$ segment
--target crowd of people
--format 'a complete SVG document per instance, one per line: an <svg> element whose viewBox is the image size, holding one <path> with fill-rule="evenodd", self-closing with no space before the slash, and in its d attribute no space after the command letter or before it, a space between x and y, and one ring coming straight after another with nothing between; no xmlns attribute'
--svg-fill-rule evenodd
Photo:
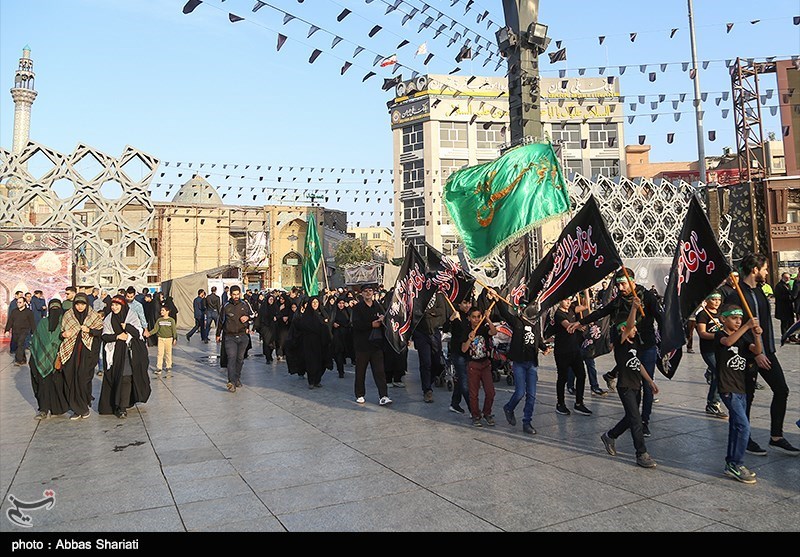
<svg viewBox="0 0 800 557"><path fill-rule="evenodd" d="M646 449L645 439L651 436L651 416L658 389L655 380L663 312L658 293L637 284L632 269L623 268L610 277L617 295L604 305L599 295L578 296L561 301L546 320L536 318L536 305L513 307L496 291L487 287L485 297L467 296L454 305L440 293L430 302L409 343L418 354L422 401L434 402L433 385L446 366L453 365L453 387L448 410L470 416L473 427L495 426L493 356L500 321L511 332L505 356L509 360L514 392L502 408L507 423L516 427L516 408L523 399L522 432L532 436L540 356L553 352L557 374L555 411L561 415L593 415L583 402L588 371L591 395L604 396L616 390L625 413L617 424L600 436L607 453L616 456L616 441L629 430L639 465L648 469L657 465ZM96 375L103 379L96 411L124 419L130 407L150 397L149 346L158 346L153 374L172 374L172 347L178 342L177 309L169 296L131 287L112 294L96 288L88 294L69 286L63 300L55 298L45 303L40 292L15 296L6 326L17 365L29 364L33 391L38 404L36 420L71 412L70 420L87 419L93 402L92 379ZM199 291L192 304L194 327L185 335L188 343L196 333L207 344L214 324L220 365L227 369L226 389L233 393L242 386L241 370L256 333L267 367L285 361L288 373L306 378L309 390L322 388L326 371L344 378L347 361L356 368L353 393L356 404L367 404L366 372L370 368L379 406L392 405L388 387L404 388L408 365L408 346L399 353L387 342L383 329L385 312L393 293L374 283L356 290L340 288L309 297L299 289L243 292L239 285ZM763 455L767 452L750 436L749 415L759 374L772 391L769 447L794 456L800 453L782 434L789 391L776 351L770 303L761 288L768 275L768 261L753 253L741 260L739 287L754 318L745 319L739 291L727 283L709 295L697 311L696 326L709 387L705 412L729 421L729 440L724 473L743 483L755 483L755 475L744 466L744 454ZM615 368L604 376L609 390L600 389L593 358L584 350L587 327L608 317ZM775 314L785 334L796 318L798 281L792 286L785 273L775 289ZM575 398L572 410L566 404L566 393ZM786 298L794 304L787 315Z"/></svg>

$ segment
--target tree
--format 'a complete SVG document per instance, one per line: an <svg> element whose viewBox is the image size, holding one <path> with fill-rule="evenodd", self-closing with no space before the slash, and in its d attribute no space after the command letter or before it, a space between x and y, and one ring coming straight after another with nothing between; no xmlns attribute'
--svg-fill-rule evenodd
<svg viewBox="0 0 800 557"><path fill-rule="evenodd" d="M338 267L349 264L373 260L373 250L370 248L359 239L354 238L341 241L336 248L334 255L335 262Z"/></svg>

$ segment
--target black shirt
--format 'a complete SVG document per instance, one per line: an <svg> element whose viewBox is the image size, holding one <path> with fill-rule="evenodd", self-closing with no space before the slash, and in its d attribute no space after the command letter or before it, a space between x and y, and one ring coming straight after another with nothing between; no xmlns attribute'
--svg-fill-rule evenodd
<svg viewBox="0 0 800 557"><path fill-rule="evenodd" d="M475 336L471 342L465 355L471 361L482 362L488 360L491 354L492 342L489 332L488 324L484 322L477 329Z"/></svg>
<svg viewBox="0 0 800 557"><path fill-rule="evenodd" d="M618 386L637 390L641 388L642 384L642 378L640 369L641 363L637 355L637 350L639 347L636 342L617 342L614 346L614 357L616 366L619 370L618 381Z"/></svg>
<svg viewBox="0 0 800 557"><path fill-rule="evenodd" d="M776 349L774 340L771 316L772 315L770 304L761 287L751 288L745 281L740 281L739 285L742 291L753 316L759 319L759 324L763 331L761 336L763 351L768 354L774 354ZM733 289L732 292L725 297L724 303L743 306L737 292Z"/></svg>
<svg viewBox="0 0 800 557"><path fill-rule="evenodd" d="M735 343L729 347L723 346L720 339L729 336L727 332L723 330L715 332L715 339L718 382L718 389L720 393L730 393L745 394L745 371L754 360L754 356L749 347L754 341L753 332L749 330Z"/></svg>
<svg viewBox="0 0 800 557"><path fill-rule="evenodd" d="M221 307L221 302L220 298L217 294L213 293L206 296L206 305L207 309L213 310L220 311Z"/></svg>
<svg viewBox="0 0 800 557"><path fill-rule="evenodd" d="M250 305L247 301L240 299L237 303L231 299L224 307L220 322L217 328L217 336L221 336L221 332L224 331L226 335L238 335L245 334L249 328L249 320L252 316L253 312ZM244 315L248 317L248 321L242 323L240 318Z"/></svg>
<svg viewBox="0 0 800 557"><path fill-rule="evenodd" d="M717 312L707 308L705 310L701 310L697 315L696 322L698 324L705 324L707 333L713 334L720 330L720 319ZM700 353L714 353L716 344L714 340L707 340L700 337ZM709 315L709 313L714 318L713 321Z"/></svg>
<svg viewBox="0 0 800 557"><path fill-rule="evenodd" d="M384 309L378 301L373 300L372 305L368 306L365 301L362 300L353 307L352 316L353 339L354 349L357 352L371 352L377 350L381 350L381 347L369 341L369 335L373 329L372 325L372 321L376 320L378 316L384 314Z"/></svg>
<svg viewBox="0 0 800 557"><path fill-rule="evenodd" d="M572 303L566 312L560 308L554 314L555 329L554 342L554 355L560 355L573 354L580 351L583 338L582 332L578 330L570 334L561 323L565 320L571 323L577 321L576 315L574 309L576 304Z"/></svg>
<svg viewBox="0 0 800 557"><path fill-rule="evenodd" d="M539 324L540 320L537 318L533 324L517 315L512 314L505 303L497 305L500 315L512 330L512 336L507 356L513 362L532 362L538 367L538 352L546 348L541 337L541 328Z"/></svg>
<svg viewBox="0 0 800 557"><path fill-rule="evenodd" d="M656 345L655 328L656 323L662 330L663 316L659 302L652 292L646 290L640 285L636 285L637 295L642 302L644 313L644 318L639 311L636 315L637 339L642 348L649 348ZM612 315L612 326L627 319L632 303L633 297L619 295L607 305L591 313L580 320L581 324L588 324L608 315ZM616 344L615 333L611 335Z"/></svg>

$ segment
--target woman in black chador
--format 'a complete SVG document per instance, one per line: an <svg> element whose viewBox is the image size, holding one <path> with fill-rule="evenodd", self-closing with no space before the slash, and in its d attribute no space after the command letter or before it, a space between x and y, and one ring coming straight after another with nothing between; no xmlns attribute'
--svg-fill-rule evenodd
<svg viewBox="0 0 800 557"><path fill-rule="evenodd" d="M134 406L137 402L147 402L151 391L148 373L149 362L147 348L142 337L142 325L134 312L130 311L125 299L119 296L112 298L111 312L103 321L103 339L105 343L105 356L110 363L108 371L104 374L98 407L99 414L113 414L121 419L127 417L127 409Z"/></svg>
<svg viewBox="0 0 800 557"><path fill-rule="evenodd" d="M330 317L330 323L332 335L332 346L333 358L336 364L338 374L340 378L344 378L344 368L345 360L352 350L352 322L351 311L347 306L345 298L341 297L337 301Z"/></svg>
<svg viewBox="0 0 800 557"><path fill-rule="evenodd" d="M296 317L296 327L302 338L302 349L309 388L321 387L321 379L327 366L330 355L331 335L327 321L327 317L322 310L319 297L310 297L305 311Z"/></svg>
<svg viewBox="0 0 800 557"><path fill-rule="evenodd" d="M73 306L64 312L61 323L62 339L56 366L61 365L67 402L73 413L69 419L76 420L90 417L89 409L92 399L92 380L94 376L94 369L97 365L101 343L99 338L102 333L103 325L102 315L89 308L86 294L78 293L73 299Z"/></svg>
<svg viewBox="0 0 800 557"><path fill-rule="evenodd" d="M277 333L276 335L277 319L277 307L274 295L269 294L261 303L258 309L258 318L259 332L262 343L262 350L268 364L272 363L273 359L272 353L275 348Z"/></svg>
<svg viewBox="0 0 800 557"><path fill-rule="evenodd" d="M56 362L61 341L62 302L55 298L48 303L48 315L39 322L33 335L30 346L31 352L29 363L33 392L38 404L38 409L35 419L40 420L44 419L51 415L55 416L65 413L69 408L65 393L63 376L60 369L55 368Z"/></svg>

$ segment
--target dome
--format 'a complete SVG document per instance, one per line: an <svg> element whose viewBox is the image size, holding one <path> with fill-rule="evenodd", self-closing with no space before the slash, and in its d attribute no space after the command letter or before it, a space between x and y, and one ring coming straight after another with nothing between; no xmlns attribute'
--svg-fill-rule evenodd
<svg viewBox="0 0 800 557"><path fill-rule="evenodd" d="M191 179L183 184L172 200L173 203L184 205L212 205L216 206L224 204L213 186L197 174Z"/></svg>

